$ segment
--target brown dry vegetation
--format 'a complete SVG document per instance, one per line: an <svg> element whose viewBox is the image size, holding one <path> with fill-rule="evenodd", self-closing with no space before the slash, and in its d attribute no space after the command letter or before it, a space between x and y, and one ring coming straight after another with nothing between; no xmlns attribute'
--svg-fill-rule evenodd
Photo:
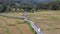
<svg viewBox="0 0 60 34"><path fill-rule="evenodd" d="M25 34L32 34L32 32L30 30L29 26L26 24L22 24L17 26L20 27L24 33Z"/></svg>
<svg viewBox="0 0 60 34"><path fill-rule="evenodd" d="M33 21L34 21L37 27L41 28L41 31L45 34L60 34L60 11L41 11L41 12L29 13L28 18Z"/></svg>
<svg viewBox="0 0 60 34"><path fill-rule="evenodd" d="M32 30L31 32L29 25L26 25L28 24L23 21L25 20L19 19L10 18L6 17L0 16L0 34L32 34ZM17 12L17 14L18 14L18 13ZM23 24L25 25L22 25ZM21 26L21 27L20 28L20 26Z"/></svg>
<svg viewBox="0 0 60 34"><path fill-rule="evenodd" d="M35 13L28 13L28 18L29 18L29 20L31 20L35 22L35 25L38 27L41 28L41 31L43 32L43 34L60 34L60 11L44 11L42 12L42 11L41 12L35 12ZM32 31L30 29L29 25L28 25L24 22L24 20L21 19L7 18L7 17L0 16L0 34L15 34L18 33L18 34L32 34ZM14 15L14 16L20 16L20 15L23 15L21 13L7 13L8 15L12 15L13 16ZM12 14L14 14L12 15ZM14 33L15 32L15 33Z"/></svg>

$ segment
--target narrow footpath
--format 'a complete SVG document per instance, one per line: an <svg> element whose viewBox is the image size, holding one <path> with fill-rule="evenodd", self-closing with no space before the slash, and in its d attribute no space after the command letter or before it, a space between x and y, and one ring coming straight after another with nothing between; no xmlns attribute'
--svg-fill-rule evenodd
<svg viewBox="0 0 60 34"><path fill-rule="evenodd" d="M28 20L26 11L23 15L24 19L24 21L25 21L30 24L30 26L34 29L37 34L43 34L40 30L40 28L36 27L36 26L33 21Z"/></svg>

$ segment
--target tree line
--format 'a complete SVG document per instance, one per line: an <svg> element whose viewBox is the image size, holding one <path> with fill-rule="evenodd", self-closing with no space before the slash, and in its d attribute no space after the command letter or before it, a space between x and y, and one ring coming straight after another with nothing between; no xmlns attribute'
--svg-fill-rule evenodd
<svg viewBox="0 0 60 34"><path fill-rule="evenodd" d="M29 11L32 10L33 11L33 10L60 10L60 1L52 1L52 2L48 2L48 3L42 3L41 1L40 3L37 4L36 6L33 6L32 4L28 4L28 3L22 3L23 4L13 3L9 5L8 4L3 4L3 2L0 2L0 12L5 12L7 10L11 11L12 9L15 9L16 12L18 8L20 10L20 9L23 9L22 6L29 6L27 8ZM25 8L26 8L26 7ZM29 10L30 9L30 10Z"/></svg>
<svg viewBox="0 0 60 34"><path fill-rule="evenodd" d="M47 10L60 10L60 1L53 1L55 2L45 3L39 3L36 8L38 9Z"/></svg>

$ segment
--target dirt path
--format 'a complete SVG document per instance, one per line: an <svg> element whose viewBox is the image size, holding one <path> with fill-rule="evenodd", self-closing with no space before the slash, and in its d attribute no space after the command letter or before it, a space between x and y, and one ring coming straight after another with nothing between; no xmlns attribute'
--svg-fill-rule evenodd
<svg viewBox="0 0 60 34"><path fill-rule="evenodd" d="M29 26L26 24L21 24L19 25L18 25L22 30L24 34L32 34L32 32L30 30Z"/></svg>

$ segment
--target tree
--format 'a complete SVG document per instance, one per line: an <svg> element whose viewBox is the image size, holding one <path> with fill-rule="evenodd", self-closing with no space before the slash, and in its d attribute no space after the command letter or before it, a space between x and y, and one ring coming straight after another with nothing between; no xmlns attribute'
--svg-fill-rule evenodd
<svg viewBox="0 0 60 34"><path fill-rule="evenodd" d="M5 12L6 10L6 6L2 5L0 5L0 12Z"/></svg>

